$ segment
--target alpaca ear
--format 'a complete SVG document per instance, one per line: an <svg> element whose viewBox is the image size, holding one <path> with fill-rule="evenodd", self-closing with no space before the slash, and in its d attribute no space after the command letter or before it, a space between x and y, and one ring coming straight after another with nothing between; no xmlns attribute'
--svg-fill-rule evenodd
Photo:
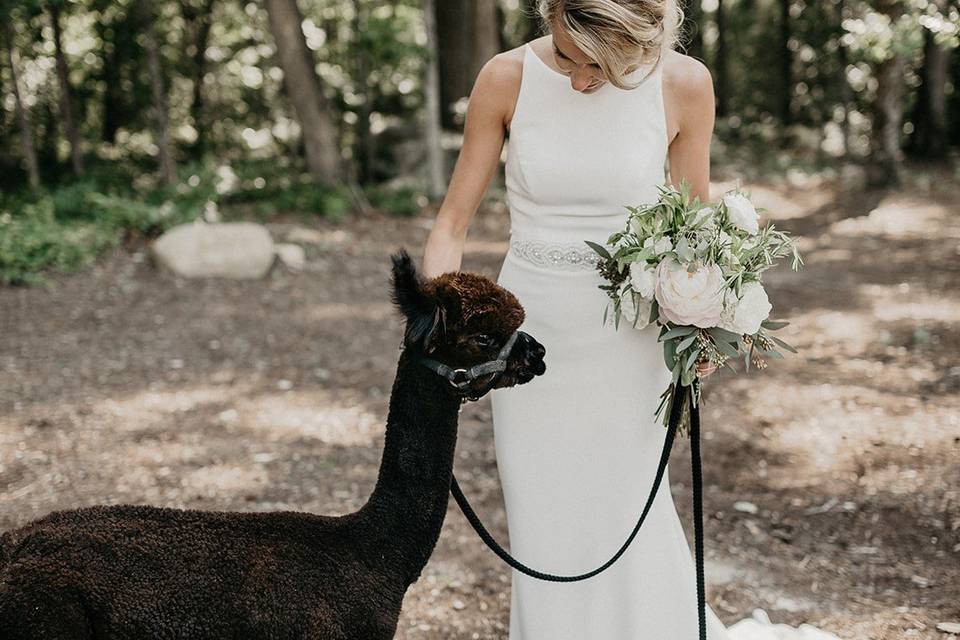
<svg viewBox="0 0 960 640"><path fill-rule="evenodd" d="M397 254L391 256L393 264L393 281L392 300L406 318L405 345L411 345L423 339L424 348L427 353L435 349L445 330L446 316L444 309L436 298L425 293L422 278L416 270L413 261L405 249L401 248Z"/></svg>
<svg viewBox="0 0 960 640"><path fill-rule="evenodd" d="M422 278L417 271L413 261L405 249L401 248L398 253L391 256L392 264L392 284L391 297L394 304L408 320L433 310L434 302L428 299L424 292Z"/></svg>

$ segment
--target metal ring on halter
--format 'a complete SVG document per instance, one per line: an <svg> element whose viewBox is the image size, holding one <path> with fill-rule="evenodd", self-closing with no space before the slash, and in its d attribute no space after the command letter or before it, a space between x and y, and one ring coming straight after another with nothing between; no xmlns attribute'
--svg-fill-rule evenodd
<svg viewBox="0 0 960 640"><path fill-rule="evenodd" d="M451 371L449 379L451 384L459 389L464 389L468 383L469 385L470 379L467 369L459 368ZM463 376L463 380L456 380L457 375L459 374Z"/></svg>

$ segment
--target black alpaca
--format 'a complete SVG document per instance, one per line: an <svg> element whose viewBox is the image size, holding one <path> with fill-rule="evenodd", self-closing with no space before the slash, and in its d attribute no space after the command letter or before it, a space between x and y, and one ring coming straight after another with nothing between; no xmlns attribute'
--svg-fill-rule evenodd
<svg viewBox="0 0 960 640"><path fill-rule="evenodd" d="M423 354L458 369L491 360L521 324L524 311L514 296L481 275L451 272L428 281L422 280L405 250L392 257L392 299L406 318L406 328L390 402L382 462L374 491L360 511L337 517L290 511L267 513L215 512L134 505L96 506L55 512L0 537L0 640L296 639L377 640L394 636L405 590L419 577L436 544L448 503L462 391L418 360ZM544 372L542 345L520 331L501 374L480 376L467 392L521 384Z"/></svg>

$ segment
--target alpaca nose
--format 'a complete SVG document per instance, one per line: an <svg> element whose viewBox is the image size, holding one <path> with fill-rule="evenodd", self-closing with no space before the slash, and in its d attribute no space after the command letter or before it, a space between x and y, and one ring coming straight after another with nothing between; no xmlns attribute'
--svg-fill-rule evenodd
<svg viewBox="0 0 960 640"><path fill-rule="evenodd" d="M518 336L523 339L525 348L524 355L524 360L525 364L529 365L537 361L542 360L545 354L545 350L544 346L527 333L520 331Z"/></svg>

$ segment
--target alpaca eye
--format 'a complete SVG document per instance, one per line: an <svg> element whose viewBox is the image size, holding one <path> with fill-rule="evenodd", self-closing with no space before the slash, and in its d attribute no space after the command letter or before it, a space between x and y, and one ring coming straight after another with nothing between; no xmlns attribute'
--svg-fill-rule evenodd
<svg viewBox="0 0 960 640"><path fill-rule="evenodd" d="M493 342L493 338L487 334L478 334L471 337L471 342L476 346L485 348L490 346Z"/></svg>

